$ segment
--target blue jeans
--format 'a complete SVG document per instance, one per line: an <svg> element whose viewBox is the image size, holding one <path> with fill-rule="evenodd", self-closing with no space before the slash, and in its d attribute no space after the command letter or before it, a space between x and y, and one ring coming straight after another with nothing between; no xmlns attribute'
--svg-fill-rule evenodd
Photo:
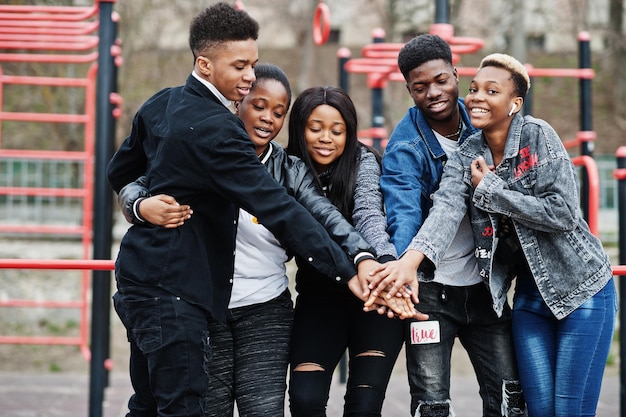
<svg viewBox="0 0 626 417"><path fill-rule="evenodd" d="M269 416L280 417L284 415L284 403L291 331L293 320L293 304L290 293L287 289L280 296L266 302L229 310L226 323L212 321L209 326L212 355L209 365L209 393L207 417L232 417L234 412L234 404L236 400L239 415L243 417L258 416Z"/></svg>
<svg viewBox="0 0 626 417"><path fill-rule="evenodd" d="M450 381L451 355L453 346L457 337L466 350L473 366L479 385L479 392L483 402L483 415L487 417L516 416L523 416L524 406L523 396L520 391L512 340L510 310L506 304L502 317L498 317L492 308L491 297L487 288L483 283L459 287L443 285L435 282L420 282L419 291L420 303L415 307L430 316L429 322L409 322L406 334L406 349L407 367L411 396L411 415L423 417L432 416L451 416ZM416 340L416 326L437 326L438 322L439 340Z"/></svg>
<svg viewBox="0 0 626 417"><path fill-rule="evenodd" d="M210 357L208 334L208 313L202 309L158 288L148 287L127 287L118 289L113 297L115 309L126 329L131 351L129 365L131 382L134 392L128 403L129 412L126 417L151 417L184 416L203 417L206 405L206 398L208 390L208 380L205 360Z"/></svg>
<svg viewBox="0 0 626 417"><path fill-rule="evenodd" d="M555 318L542 299L532 277L524 274L518 276L514 300L513 315L513 326L514 342L519 366L520 378L528 405L529 417L553 416L558 417L595 416L603 374L613 335L616 309L616 290L612 279L603 289L561 321Z"/></svg>

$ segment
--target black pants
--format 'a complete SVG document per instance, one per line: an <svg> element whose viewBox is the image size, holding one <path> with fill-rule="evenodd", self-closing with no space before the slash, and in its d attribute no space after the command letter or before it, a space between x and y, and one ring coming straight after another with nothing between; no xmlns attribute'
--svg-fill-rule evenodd
<svg viewBox="0 0 626 417"><path fill-rule="evenodd" d="M403 322L398 319L390 319L375 312L364 313L363 303L353 295L331 293L322 295L311 295L301 294L297 297L290 358L290 378L289 387L290 409L293 417L312 416L325 416L333 373L342 355L348 348L349 364L344 409L344 416L380 416L386 389L395 363L403 342ZM307 364L311 370L298 370L298 365Z"/></svg>
<svg viewBox="0 0 626 417"><path fill-rule="evenodd" d="M226 323L212 321L209 326L211 338L211 359L208 365L209 373L209 395L206 417L232 417L234 413L234 405L236 400L239 417L282 417L284 413L284 404L289 346L293 316L293 304L290 293L287 289L278 297L267 302L231 309Z"/></svg>

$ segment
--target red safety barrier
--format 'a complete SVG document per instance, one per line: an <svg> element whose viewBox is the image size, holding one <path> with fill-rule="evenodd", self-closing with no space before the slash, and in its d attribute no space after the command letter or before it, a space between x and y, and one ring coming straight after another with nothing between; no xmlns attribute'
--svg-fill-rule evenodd
<svg viewBox="0 0 626 417"><path fill-rule="evenodd" d="M56 197L79 199L81 206L81 220L79 225L31 224L10 224L6 222L0 225L0 233L23 234L72 235L80 238L82 246L82 260L30 260L26 259L0 260L0 268L39 269L74 269L82 271L81 295L79 300L58 301L46 300L0 300L0 307L27 307L72 308L80 309L80 336L75 338L50 337L0 336L0 343L41 344L67 344L78 345L86 358L90 358L89 339L90 270L113 269L113 261L99 261L89 260L93 233L93 203L97 66L99 38L96 33L99 28L98 14L100 2L110 0L95 0L92 7L56 6L22 6L0 5L0 65L4 62L21 63L36 63L89 65L79 69L86 72L85 77L58 77L5 74L0 66L0 160L79 162L82 166L82 177L78 188L63 188L8 184L0 187L0 196ZM78 151L47 151L39 149L2 149L2 122L74 124L83 126L83 149ZM29 87L37 86L85 90L82 112L73 111L69 113L10 111L5 103L4 86ZM122 97L112 92L109 99L114 106L113 112L119 117ZM118 43L111 51L117 65L121 65L121 50Z"/></svg>
<svg viewBox="0 0 626 417"><path fill-rule="evenodd" d="M0 269L13 269L74 270L114 270L114 260L95 260L83 259L79 260L55 259L0 259ZM8 344L79 345L84 357L89 361L91 354L86 339L88 332L88 319L80 321L80 336L76 337L48 336L22 336L0 335L0 344ZM1 307L27 307L50 308L75 308L83 310L85 301L68 301L6 300L0 303ZM104 363L107 369L112 369L113 361L108 360ZM88 288L83 288L83 292L87 292Z"/></svg>
<svg viewBox="0 0 626 417"><path fill-rule="evenodd" d="M572 157L572 161L574 165L583 167L585 169L588 176L588 186L589 191L588 198L589 203L588 212L588 217L587 222L591 231L594 235L599 236L598 220L599 218L599 198L600 182L598 170L596 162L591 156L585 155L581 155L579 156Z"/></svg>

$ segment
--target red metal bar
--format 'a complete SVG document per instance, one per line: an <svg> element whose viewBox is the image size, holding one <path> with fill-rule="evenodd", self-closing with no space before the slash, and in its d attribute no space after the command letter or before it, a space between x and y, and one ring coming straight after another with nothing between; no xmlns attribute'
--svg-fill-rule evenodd
<svg viewBox="0 0 626 417"><path fill-rule="evenodd" d="M10 5L0 6L0 19L32 21L79 21L91 19L98 13L98 3L93 7L59 6L12 6Z"/></svg>
<svg viewBox="0 0 626 417"><path fill-rule="evenodd" d="M596 140L597 136L596 131L578 131L575 139L563 141L564 146L568 149L574 148L575 147L579 147L581 143L586 142L592 142Z"/></svg>
<svg viewBox="0 0 626 417"><path fill-rule="evenodd" d="M98 44L98 39L96 38L88 41L80 42L66 42L44 41L32 41L28 42L22 41L4 41L0 40L0 48L4 49L27 50L50 50L83 52L95 48Z"/></svg>
<svg viewBox="0 0 626 417"><path fill-rule="evenodd" d="M595 161L591 156L585 155L581 155L572 158L572 162L577 166L581 166L585 168L588 175L589 196L588 197L589 204L588 211L588 223L590 230L594 235L598 236L599 195L600 185L599 175L597 165Z"/></svg>
<svg viewBox="0 0 626 417"><path fill-rule="evenodd" d="M41 187L24 187L0 186L0 195L30 196L53 197L80 198L84 198L90 194L84 188L63 188Z"/></svg>
<svg viewBox="0 0 626 417"><path fill-rule="evenodd" d="M619 169L615 169L613 173L613 177L618 180L626 180L626 168L617 168Z"/></svg>
<svg viewBox="0 0 626 417"><path fill-rule="evenodd" d="M18 22L7 20L0 20L0 33L12 34L39 34L62 35L85 35L96 32L99 27L99 21L85 22Z"/></svg>
<svg viewBox="0 0 626 417"><path fill-rule="evenodd" d="M626 274L626 265L620 265L616 266L612 266L613 275L625 276Z"/></svg>
<svg viewBox="0 0 626 417"><path fill-rule="evenodd" d="M59 345L80 345L82 341L80 337L64 337L52 336L48 337L42 336L0 336L0 344L25 344L52 345L50 344ZM87 349L87 353L83 352L83 355L87 358L89 354ZM81 345L81 352L83 350Z"/></svg>
<svg viewBox="0 0 626 417"><path fill-rule="evenodd" d="M31 234L44 234L67 235L89 235L92 229L81 226L73 226L69 225L65 226L41 225L6 225L0 224L0 232L22 234L26 233Z"/></svg>
<svg viewBox="0 0 626 417"><path fill-rule="evenodd" d="M47 151L37 150L15 149L0 149L0 158L9 159L30 159L47 160L82 161L87 160L93 156L89 152L71 151Z"/></svg>
<svg viewBox="0 0 626 417"><path fill-rule="evenodd" d="M94 41L98 42L98 36L76 35L70 35L42 33L4 33L0 30L0 41L3 42L5 41L12 42L18 41L26 43L35 42L48 42L71 43L89 43Z"/></svg>
<svg viewBox="0 0 626 417"><path fill-rule="evenodd" d="M0 306L5 307L12 307L16 308L27 307L58 308L80 308L84 305L81 301L69 300L62 300L57 301L49 300L28 300L14 299L12 300L0 300Z"/></svg>
<svg viewBox="0 0 626 417"><path fill-rule="evenodd" d="M33 62L42 63L51 63L60 64L75 63L79 64L84 63L91 63L97 61L98 54L95 50L94 52L87 54L64 55L58 54L44 54L0 53L0 62L10 62L35 63Z"/></svg>
<svg viewBox="0 0 626 417"><path fill-rule="evenodd" d="M0 269L52 269L75 270L113 270L116 263L112 260L75 259L16 259L0 258Z"/></svg>
<svg viewBox="0 0 626 417"><path fill-rule="evenodd" d="M0 119L11 121L45 122L50 123L78 123L82 124L88 122L88 116L81 114L69 114L47 113L17 112L0 112Z"/></svg>
<svg viewBox="0 0 626 417"><path fill-rule="evenodd" d="M22 85L51 86L74 87L87 87L89 84L89 80L85 78L73 78L51 77L22 76L14 75L0 75L1 77L0 81L5 84Z"/></svg>

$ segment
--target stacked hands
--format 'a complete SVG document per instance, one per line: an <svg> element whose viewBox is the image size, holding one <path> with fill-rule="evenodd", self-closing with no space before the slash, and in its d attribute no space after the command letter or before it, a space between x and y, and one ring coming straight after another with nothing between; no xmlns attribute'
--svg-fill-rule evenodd
<svg viewBox="0 0 626 417"><path fill-rule="evenodd" d="M373 260L366 260L359 263L359 281L362 285L361 289L363 296L365 311L376 311L380 314L387 314L389 318L397 317L404 319L411 318L419 320L428 320L428 315L416 310L414 304L419 304L418 292L417 267L411 263L416 259L410 255L401 259L381 264ZM352 286L353 279L349 283L353 292L358 294ZM366 278L361 278L362 270ZM420 256L420 263L424 256ZM416 254L422 255L418 251Z"/></svg>

